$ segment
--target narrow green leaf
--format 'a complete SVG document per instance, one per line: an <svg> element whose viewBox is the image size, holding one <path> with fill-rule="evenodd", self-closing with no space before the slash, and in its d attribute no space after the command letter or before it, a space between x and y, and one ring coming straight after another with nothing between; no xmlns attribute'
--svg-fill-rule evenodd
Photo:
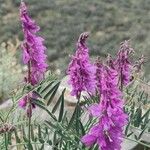
<svg viewBox="0 0 150 150"><path fill-rule="evenodd" d="M57 126L52 123L51 122L46 120L45 123L46 125L51 127L55 129L57 129Z"/></svg>
<svg viewBox="0 0 150 150"><path fill-rule="evenodd" d="M149 97L149 94L147 93L144 94L146 95L144 100L143 103L145 105L146 105Z"/></svg>
<svg viewBox="0 0 150 150"><path fill-rule="evenodd" d="M141 118L142 121L148 114L149 117L150 110L149 108Z"/></svg>
<svg viewBox="0 0 150 150"><path fill-rule="evenodd" d="M149 115L149 114L145 116L143 125L145 125L149 123L150 122Z"/></svg>
<svg viewBox="0 0 150 150"><path fill-rule="evenodd" d="M134 125L135 127L139 127L141 121L142 111L141 107L137 108L135 113L134 120Z"/></svg>
<svg viewBox="0 0 150 150"><path fill-rule="evenodd" d="M17 130L15 129L14 131L15 135L16 143L20 143L21 141L19 138Z"/></svg>
<svg viewBox="0 0 150 150"><path fill-rule="evenodd" d="M85 133L84 127L81 121L79 120L80 127L81 131L81 134L82 136L86 134Z"/></svg>
<svg viewBox="0 0 150 150"><path fill-rule="evenodd" d="M23 138L25 142L29 142L28 141L25 131L24 126L22 126L22 132ZM30 146L29 144L28 146Z"/></svg>
<svg viewBox="0 0 150 150"><path fill-rule="evenodd" d="M77 105L78 107L77 108L75 120L76 130L76 131L79 136L80 130L80 124L79 120L80 120L81 111L80 104L78 102Z"/></svg>
<svg viewBox="0 0 150 150"><path fill-rule="evenodd" d="M128 132L131 122L129 122L125 129L125 135L129 134L128 133Z"/></svg>
<svg viewBox="0 0 150 150"><path fill-rule="evenodd" d="M66 110L62 119L62 123L68 125L68 123L67 112Z"/></svg>
<svg viewBox="0 0 150 150"><path fill-rule="evenodd" d="M48 129L49 128L45 127L45 134L48 135Z"/></svg>
<svg viewBox="0 0 150 150"><path fill-rule="evenodd" d="M31 125L31 137L32 141L36 141L34 134L34 128L32 124Z"/></svg>
<svg viewBox="0 0 150 150"><path fill-rule="evenodd" d="M81 113L80 105L81 104L77 103L75 109L71 118L68 125L68 129L72 127L74 123L76 131L78 132L79 130L79 121Z"/></svg>
<svg viewBox="0 0 150 150"><path fill-rule="evenodd" d="M53 89L48 92L50 94L51 92L51 94L47 103L47 106L49 106L52 101L54 97L55 96L60 84L60 82L59 82L53 87L55 88L51 88ZM46 94L44 97L45 100L48 96L48 94L46 98Z"/></svg>
<svg viewBox="0 0 150 150"><path fill-rule="evenodd" d="M131 136L134 132L132 132L128 134L127 133L127 137Z"/></svg>
<svg viewBox="0 0 150 150"><path fill-rule="evenodd" d="M39 100L34 100L36 101L32 101L35 105L46 111L55 121L57 121L56 117L42 104L41 103Z"/></svg>
<svg viewBox="0 0 150 150"><path fill-rule="evenodd" d="M62 95L61 94L58 100L52 110L52 113L55 113L59 106L62 100L61 99Z"/></svg>
<svg viewBox="0 0 150 150"><path fill-rule="evenodd" d="M137 135L134 135L134 137L137 141L138 139Z"/></svg>
<svg viewBox="0 0 150 150"><path fill-rule="evenodd" d="M94 148L94 150L99 150L99 146L97 144Z"/></svg>
<svg viewBox="0 0 150 150"><path fill-rule="evenodd" d="M58 150L58 145L57 134L58 133L54 132L53 141L53 150Z"/></svg>
<svg viewBox="0 0 150 150"><path fill-rule="evenodd" d="M42 138L41 133L41 128L39 124L38 127L38 138L41 139Z"/></svg>
<svg viewBox="0 0 150 150"><path fill-rule="evenodd" d="M44 145L43 143L40 149L40 150L44 150Z"/></svg>
<svg viewBox="0 0 150 150"><path fill-rule="evenodd" d="M33 150L32 144L30 143L27 144L28 150Z"/></svg>
<svg viewBox="0 0 150 150"><path fill-rule="evenodd" d="M50 83L43 88L41 86L41 89L40 93L43 93L51 87L54 82L55 81L51 81Z"/></svg>
<svg viewBox="0 0 150 150"><path fill-rule="evenodd" d="M31 98L32 103L34 104L37 103L35 104L45 106L45 103L41 100L43 99L39 99Z"/></svg>
<svg viewBox="0 0 150 150"><path fill-rule="evenodd" d="M64 94L66 89L64 89L61 96L61 103L59 115L58 120L60 123L62 120L62 119L64 112Z"/></svg>
<svg viewBox="0 0 150 150"><path fill-rule="evenodd" d="M144 133L144 132L147 128L146 124L145 127L142 131L138 137L138 140L140 140L140 139Z"/></svg>
<svg viewBox="0 0 150 150"><path fill-rule="evenodd" d="M12 140L11 142L12 138L12 132L8 132L8 144L11 145L12 144Z"/></svg>
<svg viewBox="0 0 150 150"><path fill-rule="evenodd" d="M39 141L40 143L44 143L45 142L42 137L42 136L41 132L42 134L40 125L38 125L38 135Z"/></svg>
<svg viewBox="0 0 150 150"><path fill-rule="evenodd" d="M144 92L143 90L138 98L138 101L141 101L143 97L144 93Z"/></svg>
<svg viewBox="0 0 150 150"><path fill-rule="evenodd" d="M40 87L42 86L38 87L36 91L40 93L40 91L42 87Z"/></svg>
<svg viewBox="0 0 150 150"><path fill-rule="evenodd" d="M59 86L60 82L56 82L54 86L52 87L51 88L45 95L44 97L45 101L47 98L48 100L53 91L57 90ZM50 103L49 101L48 104Z"/></svg>
<svg viewBox="0 0 150 150"><path fill-rule="evenodd" d="M75 119L77 110L78 109L78 105L76 105L75 109L71 118L68 125L68 129L71 127Z"/></svg>

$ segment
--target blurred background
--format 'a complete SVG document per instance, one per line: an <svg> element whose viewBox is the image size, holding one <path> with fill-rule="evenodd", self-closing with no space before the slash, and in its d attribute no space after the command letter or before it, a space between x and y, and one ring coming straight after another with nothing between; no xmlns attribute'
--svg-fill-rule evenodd
<svg viewBox="0 0 150 150"><path fill-rule="evenodd" d="M90 53L93 58L99 56L104 57L109 53L115 56L121 41L130 39L132 46L135 50L134 58L139 58L143 54L146 58L146 63L144 67L144 75L149 78L150 69L149 71L150 60L150 13L150 0L103 0L24 0L27 4L29 9L30 15L35 19L37 23L41 28L40 34L45 38L45 43L47 47L48 61L51 70L57 71L58 73L65 74L65 71L69 62L69 55L73 55L75 48L75 44L77 40L79 35L83 32L88 31L91 33L88 40L88 44L90 48ZM4 90L0 89L0 93L4 93L14 88L20 79L23 70L22 66L18 65L21 61L21 50L18 43L23 40L23 36L19 19L19 10L20 0L0 0L0 37L1 49L0 54L1 58L0 69L0 81L1 87L9 87ZM10 78L10 72L15 69L17 73L11 73L11 77L15 81L11 82L7 79ZM4 99L4 94L0 94L0 99ZM12 49L14 53L10 56L9 54Z"/></svg>

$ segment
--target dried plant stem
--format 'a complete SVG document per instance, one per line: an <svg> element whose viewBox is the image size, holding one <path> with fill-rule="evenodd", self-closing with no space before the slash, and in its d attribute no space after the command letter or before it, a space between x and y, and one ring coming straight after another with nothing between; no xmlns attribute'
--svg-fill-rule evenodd
<svg viewBox="0 0 150 150"><path fill-rule="evenodd" d="M121 68L120 81L120 90L123 91L123 79L122 68Z"/></svg>

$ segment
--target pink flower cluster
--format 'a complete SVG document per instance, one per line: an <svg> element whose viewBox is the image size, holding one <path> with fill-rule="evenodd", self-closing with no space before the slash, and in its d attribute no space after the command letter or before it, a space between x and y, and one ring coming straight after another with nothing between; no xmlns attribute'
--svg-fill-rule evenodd
<svg viewBox="0 0 150 150"><path fill-rule="evenodd" d="M130 41L125 41L123 42L122 42L120 47L119 52L118 52L116 61L114 62L115 66L115 68L118 72L120 77L120 81L122 85L120 86L124 85L126 85L130 82L131 76L131 64L129 60L129 55L132 51L133 53L133 48L130 47L129 42Z"/></svg>
<svg viewBox="0 0 150 150"><path fill-rule="evenodd" d="M97 89L100 96L100 103L92 105L89 109L89 111L93 117L97 117L98 121L90 130L86 135L81 138L81 140L86 146L90 147L95 144L98 144L100 150L121 150L121 144L123 137L123 128L127 123L128 116L124 113L123 108L122 91L120 91L118 83L121 83L122 85L126 85L130 82L131 66L129 59L129 54L134 50L129 46L128 41L122 43L116 60L113 60L110 55L106 66L99 61L97 61L95 68L89 61L88 47L85 45L85 41L88 36L85 32L79 38L77 45L77 50L75 54L72 58L72 60L69 66L68 73L70 77L70 81L69 82L72 86L72 95L79 96L83 90L89 92L93 91Z"/></svg>
<svg viewBox="0 0 150 150"><path fill-rule="evenodd" d="M24 64L29 64L31 69L30 72L30 80L28 77L27 81L33 85L35 85L36 84L43 79L43 76L45 72L47 67L46 60L46 56L44 53L44 52L46 49L46 48L43 44L44 40L43 38L35 34L40 30L40 27L36 25L35 21L30 18L27 11L27 8L24 2L21 2L20 11L20 16L23 30L24 36L24 40L22 45L23 53L23 60Z"/></svg>
<svg viewBox="0 0 150 150"><path fill-rule="evenodd" d="M34 85L36 84L43 79L45 73L47 68L46 60L46 56L44 53L46 49L47 48L43 45L44 39L36 34L40 29L40 27L36 25L35 21L30 18L27 11L27 8L24 2L21 2L20 9L20 17L22 25L24 36L24 40L22 46L21 46L23 50L23 60L24 64L28 65L28 77L24 78L26 82L32 84L30 85ZM31 93L29 94L19 101L19 106L23 108L25 108L28 102L28 98L31 97L35 97L35 94ZM36 107L33 104L32 103L32 108Z"/></svg>
<svg viewBox="0 0 150 150"><path fill-rule="evenodd" d="M125 124L126 126L127 120L127 115L124 113L123 108L122 94L117 85L118 77L118 73L113 69L107 66L102 65L102 64L97 62L97 70L101 69L100 75L101 77L101 82L100 93L101 99L100 97L100 102L101 103L92 105L89 109L90 112L93 117L98 117L98 123L97 123L90 129L89 133L82 137L81 141L87 146L90 147L95 144L97 143L99 145L99 149L102 150L120 150L121 148L121 144L123 136L123 128Z"/></svg>
<svg viewBox="0 0 150 150"><path fill-rule="evenodd" d="M89 51L88 48L85 43L88 36L88 33L82 33L79 38L77 44L77 48L76 52L74 56L72 56L72 60L69 65L67 73L68 74L70 78L69 83L70 84L72 85L72 90L71 94L76 97L79 98L82 91L86 91L92 93L95 91L95 70L96 72L95 67L94 65L90 63L89 55Z"/></svg>

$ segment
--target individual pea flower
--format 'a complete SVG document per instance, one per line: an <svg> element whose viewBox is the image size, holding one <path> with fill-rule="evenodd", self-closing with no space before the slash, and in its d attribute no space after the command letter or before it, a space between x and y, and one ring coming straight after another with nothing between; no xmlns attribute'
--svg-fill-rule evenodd
<svg viewBox="0 0 150 150"><path fill-rule="evenodd" d="M68 68L67 73L69 75L70 81L69 79L69 84L71 84L72 88L72 90L71 95L75 96L79 99L80 96L82 91L85 91L89 93L93 93L95 90L95 82L96 84L95 77L95 71L96 73L95 67L90 61L89 54L89 50L85 43L87 38L89 35L87 32L86 33L82 33L79 38L77 44L77 49L75 55L73 56Z"/></svg>
<svg viewBox="0 0 150 150"><path fill-rule="evenodd" d="M99 146L99 150L120 150L121 148L121 144L123 140L123 128L127 123L127 116L124 112L123 109L122 92L119 90L117 80L118 76L117 71L108 66L102 65L96 65L99 67L100 66L102 71L99 80L103 86L101 86L100 90L100 102L101 103L92 105L89 109L90 113L93 117L97 117L98 121L91 127L88 133L81 138L81 141L88 147L90 147L94 145L94 144L98 144Z"/></svg>

